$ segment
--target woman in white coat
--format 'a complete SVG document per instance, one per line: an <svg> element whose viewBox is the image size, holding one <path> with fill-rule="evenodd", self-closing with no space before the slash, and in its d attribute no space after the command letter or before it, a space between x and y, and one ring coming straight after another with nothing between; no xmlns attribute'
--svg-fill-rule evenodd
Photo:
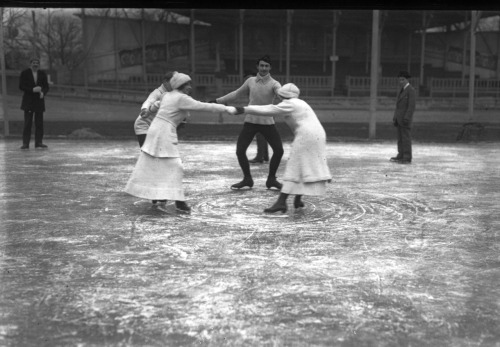
<svg viewBox="0 0 500 347"><path fill-rule="evenodd" d="M137 197L152 200L174 200L177 210L184 212L190 212L190 207L186 204L182 181L183 177L183 167L178 148L177 128L181 122L190 116L189 111L206 111L214 113L228 112L235 113L235 108L219 104L198 102L189 96L192 90L190 77L182 73L176 73L170 80L170 84L173 90L163 94L161 100L149 109L154 112L154 108L158 107L157 113L148 130L145 142L142 146L140 155L130 178L125 188L125 192Z"/></svg>
<svg viewBox="0 0 500 347"><path fill-rule="evenodd" d="M327 163L326 152L326 136L325 131L312 108L304 101L298 98L300 93L299 88L291 82L281 87L277 93L282 101L276 105L253 105L237 108L236 114L247 113L265 116L284 116L284 120L293 132L294 137L289 158L286 165L280 196L273 206L264 210L265 213L286 212L287 208L286 200L290 194L295 194L294 208L305 207L301 199L302 195L320 196L326 194L326 183L331 181L332 177Z"/></svg>

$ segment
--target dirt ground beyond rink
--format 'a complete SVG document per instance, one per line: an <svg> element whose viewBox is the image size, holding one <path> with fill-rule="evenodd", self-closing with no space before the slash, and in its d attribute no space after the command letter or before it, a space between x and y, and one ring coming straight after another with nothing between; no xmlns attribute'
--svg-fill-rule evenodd
<svg viewBox="0 0 500 347"><path fill-rule="evenodd" d="M279 193L265 189L268 164L251 166L256 186L252 190L232 191L228 187L241 179L233 142L180 142L185 170L185 191L193 211L189 215L177 213L172 202L160 207L122 192L140 152L136 140L88 140L48 139L49 150L20 151L20 139L0 140L0 231L0 346L454 346L500 346L500 143L414 143L414 161L410 166L391 163L388 159L395 154L395 141L355 142L328 142L328 161L334 178L324 197L305 197L305 209L294 211L291 198L287 214L266 215L261 212L275 201ZM285 141L285 155L277 175L281 177L291 145Z"/></svg>

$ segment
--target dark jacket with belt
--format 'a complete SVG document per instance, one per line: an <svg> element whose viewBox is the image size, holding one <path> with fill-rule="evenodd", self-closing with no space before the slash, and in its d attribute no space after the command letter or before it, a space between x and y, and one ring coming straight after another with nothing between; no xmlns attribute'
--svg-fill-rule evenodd
<svg viewBox="0 0 500 347"><path fill-rule="evenodd" d="M414 88L409 84L403 91L399 93L397 97L396 108L394 113L393 122L397 122L397 125L411 128L413 120L413 114L415 110L416 102L416 92Z"/></svg>
<svg viewBox="0 0 500 347"><path fill-rule="evenodd" d="M19 84L19 88L24 92L22 99L21 109L25 111L40 112L45 112L45 96L48 93L49 89L48 79L46 74L44 71L38 70L37 75L37 81L35 82L31 68L29 68L21 72ZM40 93L33 92L33 87L40 86L44 95L44 97L40 99Z"/></svg>

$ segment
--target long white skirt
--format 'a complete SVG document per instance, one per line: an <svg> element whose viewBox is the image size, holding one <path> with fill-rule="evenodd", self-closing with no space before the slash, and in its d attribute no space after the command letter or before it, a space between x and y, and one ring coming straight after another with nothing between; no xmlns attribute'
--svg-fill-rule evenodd
<svg viewBox="0 0 500 347"><path fill-rule="evenodd" d="M182 185L183 177L183 166L180 158L159 158L153 157L141 151L137 162L129 180L124 190L127 193L137 197L152 200L170 200L185 201L184 190Z"/></svg>
<svg viewBox="0 0 500 347"><path fill-rule="evenodd" d="M283 185L281 189L281 193L299 195L320 196L326 194L326 185L328 181L324 180L325 181L309 182L296 182L283 180Z"/></svg>

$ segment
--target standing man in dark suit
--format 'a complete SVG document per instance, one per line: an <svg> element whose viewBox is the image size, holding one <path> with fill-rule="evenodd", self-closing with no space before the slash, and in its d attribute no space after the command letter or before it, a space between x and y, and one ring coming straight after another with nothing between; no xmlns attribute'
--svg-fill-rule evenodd
<svg viewBox="0 0 500 347"><path fill-rule="evenodd" d="M411 77L409 73L405 71L401 71L398 75L398 79L400 87L397 97L396 106L393 119L393 123L397 130L397 145L398 153L396 157L389 158L391 161L402 164L410 164L412 160L412 154L411 131L416 102L416 94L415 90L408 81Z"/></svg>
<svg viewBox="0 0 500 347"><path fill-rule="evenodd" d="M46 73L40 70L39 71L40 61L37 57L30 60L31 67L21 72L19 88L24 92L22 100L21 108L24 112L23 144L20 149L29 149L29 145L31 136L31 131L34 115L35 121L35 148L43 149L48 147L42 142L44 133L43 128L43 114L45 110L45 96L49 90L48 79Z"/></svg>

